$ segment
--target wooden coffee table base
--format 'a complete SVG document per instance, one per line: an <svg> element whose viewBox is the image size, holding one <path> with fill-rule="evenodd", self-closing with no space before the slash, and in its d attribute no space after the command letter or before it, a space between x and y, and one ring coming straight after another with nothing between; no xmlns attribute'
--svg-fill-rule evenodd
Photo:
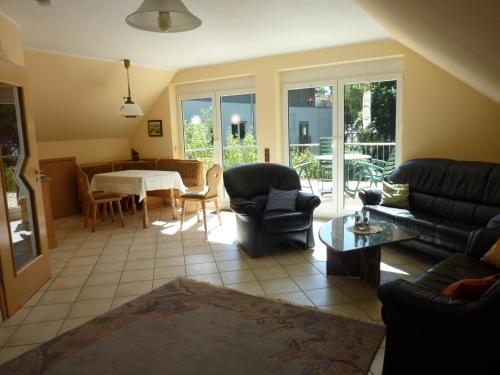
<svg viewBox="0 0 500 375"><path fill-rule="evenodd" d="M327 247L327 275L347 276L360 277L369 283L372 287L379 287L380 279L381 246L373 246L354 251L338 252L331 248Z"/></svg>

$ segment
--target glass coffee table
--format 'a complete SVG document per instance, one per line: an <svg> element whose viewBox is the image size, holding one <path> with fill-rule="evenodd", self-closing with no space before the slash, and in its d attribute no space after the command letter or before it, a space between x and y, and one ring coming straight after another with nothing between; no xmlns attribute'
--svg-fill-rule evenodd
<svg viewBox="0 0 500 375"><path fill-rule="evenodd" d="M372 286L377 287L380 282L380 272L381 246L413 239L418 238L418 233L389 222L372 218L369 225L375 225L382 228L382 232L371 234L358 234L347 229L354 224L354 215L348 216L340 217L329 221L320 228L319 235L320 239L327 247L327 275L350 276L359 277L365 280Z"/></svg>

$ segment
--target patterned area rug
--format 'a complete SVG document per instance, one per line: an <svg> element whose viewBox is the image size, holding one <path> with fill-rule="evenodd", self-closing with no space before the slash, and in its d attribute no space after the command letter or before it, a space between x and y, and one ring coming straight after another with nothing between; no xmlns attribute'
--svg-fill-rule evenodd
<svg viewBox="0 0 500 375"><path fill-rule="evenodd" d="M366 374L385 332L384 327L325 313L310 309L181 278L173 281L157 289L39 346L0 367L0 374L48 374L52 375L131 374L260 374Z"/></svg>

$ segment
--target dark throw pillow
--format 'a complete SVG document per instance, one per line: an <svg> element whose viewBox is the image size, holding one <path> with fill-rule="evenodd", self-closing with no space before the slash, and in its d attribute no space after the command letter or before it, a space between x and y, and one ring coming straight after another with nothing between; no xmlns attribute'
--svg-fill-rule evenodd
<svg viewBox="0 0 500 375"><path fill-rule="evenodd" d="M500 277L500 274L497 274L479 279L464 279L453 283L444 290L442 294L446 296L458 299L471 300L476 300L480 299L483 294L492 286L493 286Z"/></svg>
<svg viewBox="0 0 500 375"><path fill-rule="evenodd" d="M295 211L296 203L296 199L298 194L298 190L282 190L276 189L271 187L268 196L265 211Z"/></svg>
<svg viewBox="0 0 500 375"><path fill-rule="evenodd" d="M496 228L500 228L500 214L499 214L495 216L488 222L487 227L487 228L492 229Z"/></svg>

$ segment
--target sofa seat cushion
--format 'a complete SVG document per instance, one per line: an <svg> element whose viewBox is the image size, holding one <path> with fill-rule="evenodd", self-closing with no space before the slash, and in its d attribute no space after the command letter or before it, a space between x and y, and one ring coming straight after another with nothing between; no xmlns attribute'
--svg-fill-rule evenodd
<svg viewBox="0 0 500 375"><path fill-rule="evenodd" d="M436 230L436 224L434 221L435 218L431 215L424 212L412 212L414 211L398 215L395 219L395 223L404 227L419 232L419 239L425 242L432 243L435 236Z"/></svg>
<svg viewBox="0 0 500 375"><path fill-rule="evenodd" d="M284 233L294 231L299 231L308 229L312 224L312 215L302 212L267 211L263 213L262 228L265 233L274 234Z"/></svg>
<svg viewBox="0 0 500 375"><path fill-rule="evenodd" d="M436 244L444 248L459 252L464 252L470 234L481 227L471 223L465 223L453 220L436 218L437 226L436 236L434 242Z"/></svg>
<svg viewBox="0 0 500 375"><path fill-rule="evenodd" d="M406 209L382 206L383 205L367 205L363 207L372 213L374 217L383 220L391 222L395 222L395 217L399 215L409 214L409 211Z"/></svg>
<svg viewBox="0 0 500 375"><path fill-rule="evenodd" d="M496 268L477 259L463 254L455 254L453 255L434 266L421 276L416 279L415 283L420 286L440 294L443 291L450 285L457 281L465 279L476 279L494 275L500 271Z"/></svg>
<svg viewBox="0 0 500 375"><path fill-rule="evenodd" d="M422 211L408 210L382 206L383 205L372 206L368 205L364 207L371 212L373 217L395 223L409 229L419 232L419 240L424 242L433 246L437 246L453 253L458 252L464 252L470 233L480 228L478 224L467 222L463 222L438 216L433 213L429 213Z"/></svg>

